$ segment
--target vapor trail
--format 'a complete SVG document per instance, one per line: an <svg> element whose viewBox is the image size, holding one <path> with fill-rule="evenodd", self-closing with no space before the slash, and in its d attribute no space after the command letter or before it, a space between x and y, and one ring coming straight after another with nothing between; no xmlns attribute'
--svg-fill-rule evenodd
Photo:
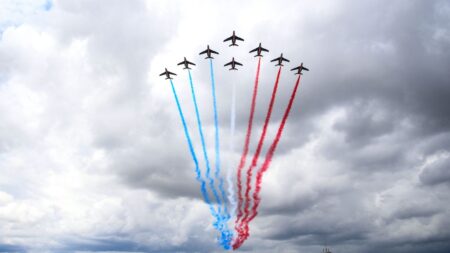
<svg viewBox="0 0 450 253"><path fill-rule="evenodd" d="M260 195L261 188L262 178L264 174L268 169L270 165L271 161L280 139L286 122L293 104L300 82L301 75L299 75L293 90L287 107L284 114L276 135L266 155L265 159L261 168L257 173L256 180L256 187L255 191L253 195L254 204L252 208L252 214L245 222L243 231L245 233L239 234L233 244L233 249L238 249L249 236L249 222L253 220L257 216L258 212L258 208L261 200L259 195Z"/></svg>
<svg viewBox="0 0 450 253"><path fill-rule="evenodd" d="M260 67L261 63L261 59L259 56L258 62L255 80L250 110L250 114L249 118L244 146L239 165L237 171L237 180L238 198L237 215L235 223L236 230L240 231L238 225L242 216L242 211L241 209L243 201L242 190L242 185L241 181L242 175L242 170L245 165L248 152L250 139L251 135L256 101L259 79Z"/></svg>
<svg viewBox="0 0 450 253"><path fill-rule="evenodd" d="M219 185L218 187L221 194L222 199L226 202L226 194L223 186L224 184L223 178L220 174L221 167L220 160L220 151L219 128L217 108L217 102L215 86L215 80L214 76L213 63L211 58L210 60L210 71L212 91L213 103L214 116L215 134L215 169L216 167L215 174L215 179L219 179ZM227 222L230 218L230 216L226 203L223 203L224 211L224 217L223 224L228 232L229 231ZM229 238L225 238L228 240L228 244L230 244L232 239L232 234L230 230ZM218 203L219 205L223 205L219 198ZM212 186L213 188L213 183Z"/></svg>

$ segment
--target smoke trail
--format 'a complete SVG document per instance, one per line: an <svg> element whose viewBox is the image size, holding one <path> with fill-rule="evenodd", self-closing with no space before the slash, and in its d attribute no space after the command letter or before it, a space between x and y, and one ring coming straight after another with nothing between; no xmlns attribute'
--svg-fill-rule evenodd
<svg viewBox="0 0 450 253"><path fill-rule="evenodd" d="M235 115L236 99L236 85L237 84L233 83L232 88L231 108L230 123L230 133L229 150L230 154L234 154L234 141L235 125L235 121L236 113ZM232 167L231 160L230 158L230 162L228 165L227 175L228 191L228 197L230 204L230 216L233 217L235 216L236 208L237 203L235 197L235 192L233 187L232 178Z"/></svg>
<svg viewBox="0 0 450 253"><path fill-rule="evenodd" d="M192 80L191 70L188 70L189 77L189 81L191 88L192 99L194 103L196 118L197 116L197 124L203 151L203 155L205 159L207 173L209 176L210 166L206 145L205 138L203 134L203 128L199 110L198 108L197 99L195 95L194 83ZM214 216L218 219L216 220L215 227L220 231L222 236L219 239L221 245L227 245L226 249L230 249L230 237L232 237L232 232L227 228L223 225L227 218L222 216L220 206L218 208L218 216ZM213 193L219 202L220 199L215 188L212 188ZM211 177L210 183L212 179Z"/></svg>
<svg viewBox="0 0 450 253"><path fill-rule="evenodd" d="M288 105L286 109L279 127L275 138L272 143L266 155L265 159L261 168L258 172L256 178L256 187L255 191L253 195L254 204L252 208L252 213L248 220L247 219L244 225L243 234L239 234L239 237L235 241L233 245L233 249L238 249L249 236L249 222L255 218L258 213L257 211L261 200L259 195L261 190L262 177L269 167L273 156L276 149L279 141L281 137L285 124L287 120L295 98L298 87L299 87L301 74L299 75L291 95Z"/></svg>
<svg viewBox="0 0 450 253"><path fill-rule="evenodd" d="M212 90L213 104L214 114L215 136L215 169L216 167L215 174L215 179L219 179L219 185L218 187L224 201L226 202L226 194L223 186L224 182L220 174L220 151L219 132L219 128L217 108L217 101L215 87L215 82L212 59L210 59L210 70ZM223 225L227 231L229 231L227 222L230 218L230 216L226 203L223 204L224 210L224 214ZM228 243L231 243L232 237L231 231L228 239ZM218 203L220 205L222 204L219 200Z"/></svg>
<svg viewBox="0 0 450 253"><path fill-rule="evenodd" d="M218 203L218 213L221 213L221 201L219 196L214 186L213 178L210 177L210 163L207 151L205 139L204 137L202 124L200 115L196 98L192 77L189 69L188 72L190 84L192 97L195 109L199 133L201 140L202 148L206 166L206 175L209 180L211 189Z"/></svg>
<svg viewBox="0 0 450 253"><path fill-rule="evenodd" d="M215 210L209 198L207 191L205 182L201 176L201 172L199 166L198 160L192 143L184 116L182 111L176 91L174 86L172 80L170 80L171 87L182 123L185 135L188 145L190 153L195 165L196 180L200 182L201 186L201 192L203 197L205 201L208 205L211 213L217 221L222 220L220 216ZM220 238L223 240L220 240L220 244L226 249L230 249L229 235L227 231L222 230L220 224L213 224L218 229L220 233Z"/></svg>
<svg viewBox="0 0 450 253"><path fill-rule="evenodd" d="M272 93L271 98L266 116L265 120L257 147L256 151L253 157L252 162L247 171L246 185L245 198L244 217L242 221L244 224L248 218L249 214L250 199L251 183L253 169L257 166L258 159L263 145L271 115L276 96L278 86L281 73L282 66L280 66L278 71Z"/></svg>
<svg viewBox="0 0 450 253"><path fill-rule="evenodd" d="M236 230L240 231L238 225L242 214L242 210L241 209L243 200L242 191L242 185L241 181L242 175L242 170L245 165L248 152L250 139L252 130L252 125L253 121L256 102L257 90L258 90L259 76L260 71L261 57L259 57L258 62L256 75L251 104L250 113L244 146L243 152L241 156L240 162L237 171L237 181L238 197L238 201L237 212L238 212L235 223Z"/></svg>

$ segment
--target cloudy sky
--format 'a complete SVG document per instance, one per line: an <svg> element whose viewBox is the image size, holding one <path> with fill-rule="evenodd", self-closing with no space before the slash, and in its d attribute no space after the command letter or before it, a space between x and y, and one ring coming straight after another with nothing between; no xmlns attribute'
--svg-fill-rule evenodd
<svg viewBox="0 0 450 253"><path fill-rule="evenodd" d="M291 1L138 1L0 0L0 252L221 252L207 206L202 200L169 84L157 75L166 67L178 73L175 83L198 151L200 150L187 76L176 64L185 56L197 63L193 73L208 143L214 142L208 63L197 55L208 44L221 53L215 60L217 90L224 167L237 164L245 134L256 62L248 52L260 42L271 52L263 58L255 121L255 133L260 132L276 72L269 60L282 53L291 61L283 72L267 139L272 140L296 77L286 70L303 61L312 70L305 74L285 131L270 169L264 178L261 213L251 225L251 237L239 251L250 252L320 252L326 242L334 252L421 252L442 253L450 251L450 3L446 1L397 0L365 1L351 0ZM230 86L237 84L237 121L234 152L228 152L230 115ZM230 48L221 41L234 30L246 40L237 48ZM231 73L221 66L233 55L244 64L240 71ZM256 140L255 135L250 148L253 153Z"/></svg>

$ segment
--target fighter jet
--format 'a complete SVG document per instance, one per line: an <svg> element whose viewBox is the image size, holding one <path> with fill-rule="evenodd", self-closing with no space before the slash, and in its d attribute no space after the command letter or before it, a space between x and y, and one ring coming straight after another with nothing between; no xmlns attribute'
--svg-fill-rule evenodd
<svg viewBox="0 0 450 253"><path fill-rule="evenodd" d="M184 65L184 68L182 69L192 69L189 67L189 63L191 65L195 65L193 66L197 65L187 60L185 56L184 58L184 60L176 65Z"/></svg>
<svg viewBox="0 0 450 253"><path fill-rule="evenodd" d="M232 36L229 37L224 40L224 42L231 40L231 43L233 43L229 45L230 47L233 46L238 46L238 44L236 44L237 39L238 40L243 41L245 40L235 35L235 31L234 30Z"/></svg>
<svg viewBox="0 0 450 253"><path fill-rule="evenodd" d="M228 70L237 70L239 69L235 68L236 65L243 66L242 64L236 61L235 62L234 56L230 62L225 64L224 66L228 66L231 65L231 68Z"/></svg>
<svg viewBox="0 0 450 253"><path fill-rule="evenodd" d="M290 70L292 71L297 70L297 73L294 74L298 75L296 74L302 75L302 73L303 75L302 70L309 71L309 69L303 66L303 61L299 66L292 69Z"/></svg>
<svg viewBox="0 0 450 253"><path fill-rule="evenodd" d="M169 79L174 79L169 75L176 75L176 74L167 70L167 68L165 68L165 72L162 73L158 76L162 76L164 75L166 76L166 80Z"/></svg>
<svg viewBox="0 0 450 253"><path fill-rule="evenodd" d="M256 52L258 53L253 57L261 56L259 57L262 57L261 52L263 51L268 52L270 51L266 49L261 46L261 43L258 44L260 45L256 48L250 51L249 53Z"/></svg>
<svg viewBox="0 0 450 253"><path fill-rule="evenodd" d="M284 61L289 62L289 60L283 57L283 54L281 53L280 57L276 58L270 61L273 62L277 61L278 63L274 66L285 66L281 63Z"/></svg>
<svg viewBox="0 0 450 253"><path fill-rule="evenodd" d="M213 54L219 54L219 53L211 49L210 49L209 45L207 45L207 49L201 52L199 55L205 54L206 52L207 56L205 59L209 59L208 58L212 59L214 58L210 55Z"/></svg>

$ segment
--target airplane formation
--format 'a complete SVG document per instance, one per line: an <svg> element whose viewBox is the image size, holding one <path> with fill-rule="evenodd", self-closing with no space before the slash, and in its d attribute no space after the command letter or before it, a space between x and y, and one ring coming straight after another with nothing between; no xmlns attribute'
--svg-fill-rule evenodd
<svg viewBox="0 0 450 253"><path fill-rule="evenodd" d="M231 41L230 47L235 46L239 46L236 41L244 41L244 39L236 35L235 31L233 31L232 35L224 40L224 42ZM207 44L207 49L199 53L199 55L207 54L206 55L205 59L214 59L213 54L220 54L212 49ZM259 46L252 50L248 53L256 53L255 57L263 57L262 52L269 52L269 50L262 47L260 42ZM244 65L238 62L232 56L232 60L223 66L231 66L230 70L239 70L235 67ZM309 71L309 69L303 66L303 62L298 66L290 70L292 71L296 71L295 75L303 75L302 70ZM284 66L282 62L290 62L289 60L283 57L283 52L281 55L270 62L277 62L276 66ZM176 65L184 65L183 69L190 69L189 64L195 66L196 64L187 60L185 56L184 58L185 59ZM159 75L164 76L168 79L173 79L172 76L177 74L170 72L166 67L164 72Z"/></svg>
<svg viewBox="0 0 450 253"><path fill-rule="evenodd" d="M260 201L261 180L263 175L268 168L282 134L283 130L293 104L303 71L310 71L302 63L291 69L297 77L287 106L277 132L265 156L264 161L259 169L252 165L246 171L247 177L243 188L242 172L245 164L240 164L236 169L237 193L234 197L232 167L227 170L227 183L230 188L228 198L223 187L223 179L220 175L220 159L219 130L214 73L213 60L219 53L208 46L198 54L209 60L211 79L211 89L213 102L215 137L215 171L214 178L209 175L210 163L208 157L208 153L203 134L202 126L191 73L191 67L197 65L185 57L176 65L188 70L191 91L197 119L197 124L201 140L206 169L205 177L202 177L202 172L192 142L180 102L172 79L177 75L166 68L160 75L169 80L182 123L184 132L195 167L196 178L202 184L201 191L204 201L209 205L211 213L215 218L214 226L218 231L218 239L221 246L225 249L238 249L247 239L250 234L249 225L252 219L256 217ZM248 52L255 57L259 57L252 96L246 139L241 160L245 162L249 148L253 117L256 107L256 98L262 55L270 52L260 44ZM259 140L257 149L253 158L253 163L259 159L261 150L274 103L282 67L290 61L281 53L279 57L271 60L278 67L278 74L273 89L264 125ZM232 143L233 135L235 130L236 108L235 102L236 98L236 83L232 84L230 130L230 144ZM244 39L239 37L234 30L231 35L222 41L230 47L237 47ZM233 58L223 65L231 71L239 69L244 65ZM236 233L227 225L229 221L237 212L235 226ZM250 196L252 189L251 175L256 169L255 184L253 191L253 202ZM209 197L212 192L217 203L217 209ZM220 180L219 186L214 186L214 179ZM227 208L227 199L229 200L231 213ZM209 189L206 188L206 181L209 181ZM245 188L245 198L241 189ZM252 202L252 210L248 208Z"/></svg>

